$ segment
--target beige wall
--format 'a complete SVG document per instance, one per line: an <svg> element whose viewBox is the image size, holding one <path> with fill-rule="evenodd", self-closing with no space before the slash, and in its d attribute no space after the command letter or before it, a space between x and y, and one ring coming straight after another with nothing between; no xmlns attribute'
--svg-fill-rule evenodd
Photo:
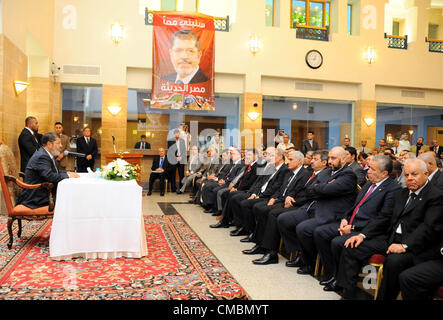
<svg viewBox="0 0 443 320"><path fill-rule="evenodd" d="M216 62L215 71L236 78L241 77L245 79L243 92L262 92L263 79L266 78L266 94L283 94L289 96L298 96L293 87L282 90L279 86L280 79L299 79L332 82L346 87L368 82L373 86L380 85L443 89L438 73L430 71L442 65L441 55L428 52L423 33L427 26L417 29L417 40L411 43L409 50L397 50L387 48L387 41L383 38L385 1L361 0L360 5L361 9L367 5L375 6L377 13L377 30L367 29L360 25L360 36L350 36L346 34L344 19L338 20L339 26L336 33L332 32L330 42L296 39L295 30L289 28L289 1L280 1L280 27L265 27L264 18L263 1L249 0L237 1L237 21L230 32L216 32ZM127 68L144 68L148 70L152 69L152 26L144 26L144 17L138 14L138 1L126 1L124 6L119 6L118 15L115 10L120 2L116 0L100 0L78 1L59 0L55 6L55 35L54 58L58 65L69 64L100 65L102 69L102 76L61 76L61 82L86 82L127 85ZM126 27L127 37L118 47L114 46L107 34L110 25L118 20ZM63 8L69 4L75 5L77 16L77 30L67 30L63 28ZM324 59L323 67L313 71L305 64L305 53L311 49L316 49L322 52ZM249 53L246 43L250 32L257 33L263 44L261 52L253 56ZM376 46L377 60L372 66L363 60L364 49L370 45ZM428 1L415 1L419 21L426 25L426 10ZM339 17L346 17L346 1L340 0L337 6ZM360 97L364 99L376 99L373 91L372 95ZM144 81L144 88L150 88L150 82ZM366 19L359 18L361 23Z"/></svg>

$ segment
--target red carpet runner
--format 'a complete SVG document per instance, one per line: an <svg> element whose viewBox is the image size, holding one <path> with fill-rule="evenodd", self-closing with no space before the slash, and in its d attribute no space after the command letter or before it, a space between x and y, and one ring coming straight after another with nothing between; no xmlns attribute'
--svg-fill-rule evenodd
<svg viewBox="0 0 443 320"><path fill-rule="evenodd" d="M51 221L41 221L23 222L22 239L16 239L17 230L14 230L14 245L11 251L7 249L8 234L3 221L0 225L0 299L146 299L150 300L193 299L219 300L226 299L248 299L247 294L231 275L182 219L179 215L147 216L145 222L149 255L142 259L131 259L121 258L113 260L90 260L78 259L68 262L58 262L50 260L48 243L51 227Z"/></svg>

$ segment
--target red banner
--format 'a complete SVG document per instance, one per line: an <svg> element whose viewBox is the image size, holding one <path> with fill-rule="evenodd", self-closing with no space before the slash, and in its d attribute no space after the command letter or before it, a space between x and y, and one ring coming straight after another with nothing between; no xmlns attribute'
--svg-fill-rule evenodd
<svg viewBox="0 0 443 320"><path fill-rule="evenodd" d="M202 110L214 110L214 43L215 31L213 18L209 16L155 12L153 19L153 70L151 108Z"/></svg>

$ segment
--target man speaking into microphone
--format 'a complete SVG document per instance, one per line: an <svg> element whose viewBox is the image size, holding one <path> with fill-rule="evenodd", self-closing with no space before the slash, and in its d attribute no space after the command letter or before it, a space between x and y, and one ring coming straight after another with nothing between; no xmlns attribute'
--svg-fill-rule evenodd
<svg viewBox="0 0 443 320"><path fill-rule="evenodd" d="M96 156L98 152L97 143L95 139L91 137L91 131L89 127L85 127L83 130L83 136L77 139L77 152L87 155L84 157L77 157L77 172L87 172L88 166L92 170L94 170L94 161Z"/></svg>

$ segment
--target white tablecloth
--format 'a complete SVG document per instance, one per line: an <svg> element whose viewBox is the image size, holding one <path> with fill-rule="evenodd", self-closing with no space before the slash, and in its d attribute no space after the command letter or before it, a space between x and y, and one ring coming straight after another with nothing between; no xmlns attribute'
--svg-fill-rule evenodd
<svg viewBox="0 0 443 320"><path fill-rule="evenodd" d="M58 184L56 202L49 245L50 249L50 257L55 260L66 260L76 257L81 257L89 259L112 259L120 257L140 258L147 255L147 248L142 211L142 189L135 180L127 181L111 181L99 178L92 178L85 174L80 174L81 178L65 179Z"/></svg>

